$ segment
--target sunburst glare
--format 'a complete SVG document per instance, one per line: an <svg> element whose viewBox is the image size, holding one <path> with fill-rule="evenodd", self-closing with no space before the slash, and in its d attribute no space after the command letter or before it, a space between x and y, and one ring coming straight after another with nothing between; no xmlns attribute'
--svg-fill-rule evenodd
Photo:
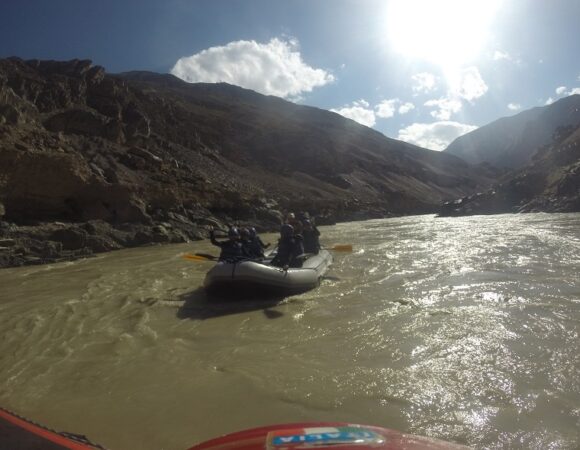
<svg viewBox="0 0 580 450"><path fill-rule="evenodd" d="M391 0L387 10L387 31L390 44L394 49L410 59L421 59L437 64L448 77L452 77L460 67L476 59L481 52L490 34L491 24L501 0Z"/></svg>

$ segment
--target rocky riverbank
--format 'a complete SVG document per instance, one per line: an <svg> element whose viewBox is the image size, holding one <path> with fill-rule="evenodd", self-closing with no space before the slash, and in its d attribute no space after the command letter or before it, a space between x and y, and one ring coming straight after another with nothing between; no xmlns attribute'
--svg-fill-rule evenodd
<svg viewBox="0 0 580 450"><path fill-rule="evenodd" d="M149 224L129 223L113 225L101 220L94 220L77 223L59 221L21 225L0 220L0 268L60 262L89 257L99 253L139 246L173 243L181 243L208 238L210 229L227 230L229 223L241 226L255 226L260 232L276 231L283 216L279 210L271 210L269 219L257 218L253 221L241 221L230 218L218 219L208 214L204 218L189 211L184 211L183 215L170 212L162 217L158 217ZM337 217L331 215L318 217L317 223L321 225L335 224L339 220L361 220L392 216L388 212L378 210Z"/></svg>
<svg viewBox="0 0 580 450"><path fill-rule="evenodd" d="M187 229L184 223L178 223L174 221L162 222L156 225L127 224L116 227L102 221L90 221L82 223L70 223L58 222L38 223L34 225L18 225L0 221L0 267L50 263L71 260L117 249L157 243L169 243L186 242L192 239L200 239L204 237L200 228L194 227Z"/></svg>

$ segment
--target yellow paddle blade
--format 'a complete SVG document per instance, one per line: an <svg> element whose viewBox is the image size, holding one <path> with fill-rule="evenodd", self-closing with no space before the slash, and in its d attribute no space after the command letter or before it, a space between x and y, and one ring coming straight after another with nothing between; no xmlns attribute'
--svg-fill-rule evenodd
<svg viewBox="0 0 580 450"><path fill-rule="evenodd" d="M353 250L353 246L350 244L339 244L330 248L330 250L336 251L347 252L352 252Z"/></svg>
<svg viewBox="0 0 580 450"><path fill-rule="evenodd" d="M211 261L213 260L202 256L189 254L185 254L181 256L184 259L194 261L200 261L204 262Z"/></svg>

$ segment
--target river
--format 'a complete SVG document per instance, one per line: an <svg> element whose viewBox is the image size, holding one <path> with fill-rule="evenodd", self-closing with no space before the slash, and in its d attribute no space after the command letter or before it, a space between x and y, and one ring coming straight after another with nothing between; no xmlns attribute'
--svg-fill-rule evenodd
<svg viewBox="0 0 580 450"><path fill-rule="evenodd" d="M278 302L208 300L200 286L211 263L187 261L180 256L187 252L217 252L207 241L124 250L69 263L0 270L0 405L51 427L83 434L112 450L182 450L202 440L249 427L295 421L341 421L376 425L458 442L478 448L578 449L580 443L580 214L529 214L448 218L424 216L347 223L321 228L323 244L353 244L353 253L335 253L334 263L319 289ZM263 236L272 243L274 235Z"/></svg>

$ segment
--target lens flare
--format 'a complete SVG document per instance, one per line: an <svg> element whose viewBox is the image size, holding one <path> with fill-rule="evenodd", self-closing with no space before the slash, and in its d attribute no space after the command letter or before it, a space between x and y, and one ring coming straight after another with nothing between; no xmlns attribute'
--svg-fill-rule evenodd
<svg viewBox="0 0 580 450"><path fill-rule="evenodd" d="M437 64L445 71L452 71L476 59L481 52L490 34L491 25L499 6L500 0L391 0L387 9L387 31L389 41L394 50L411 59L421 59Z"/></svg>

